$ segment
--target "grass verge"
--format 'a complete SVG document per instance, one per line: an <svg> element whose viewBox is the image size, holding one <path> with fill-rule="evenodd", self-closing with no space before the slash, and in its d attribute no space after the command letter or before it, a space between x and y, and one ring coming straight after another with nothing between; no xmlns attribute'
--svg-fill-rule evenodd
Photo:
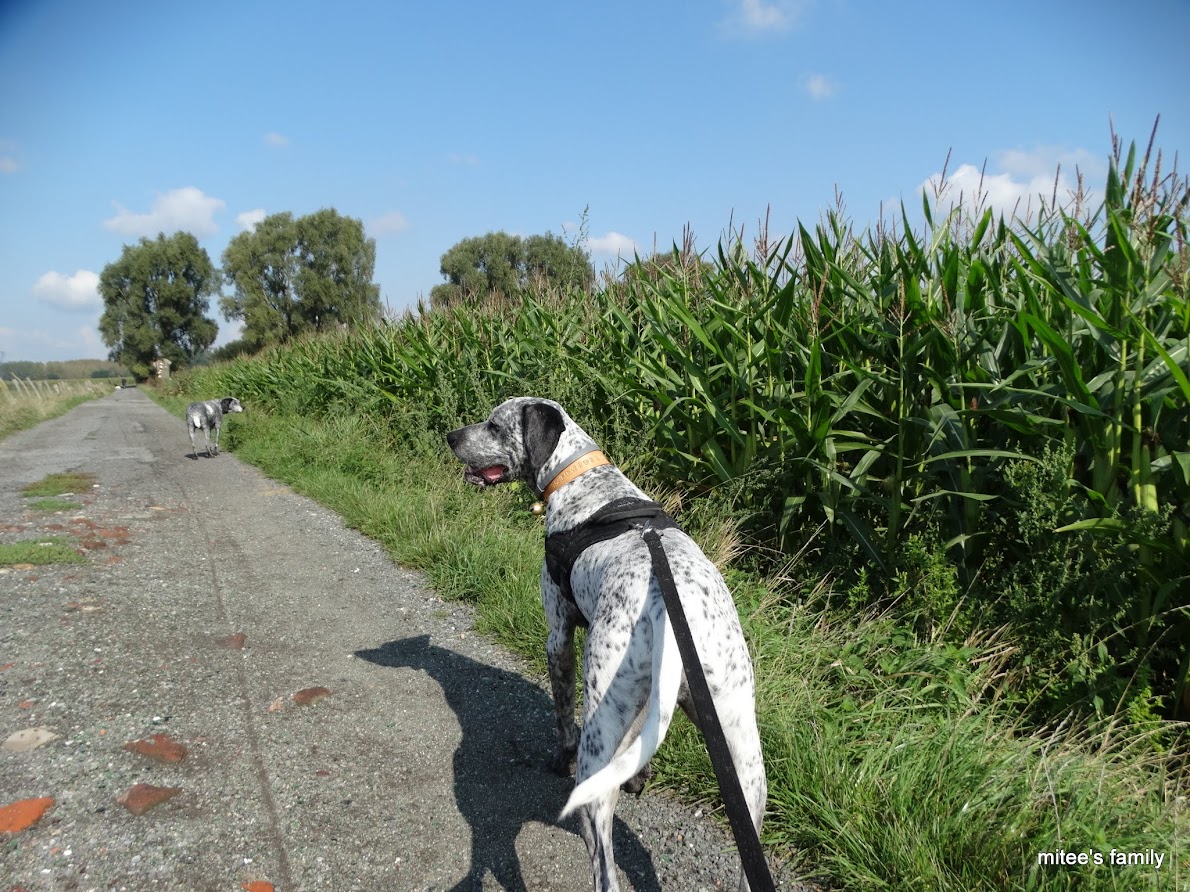
<svg viewBox="0 0 1190 892"><path fill-rule="evenodd" d="M880 615L839 617L827 610L809 610L766 581L728 573L754 655L758 705L770 787L764 843L800 858L808 874L828 876L847 890L1179 890L1190 882L1189 829L1185 765L1159 752L1144 729L1134 725L1125 738L1109 723L1091 730L1060 726L1026 734L1003 669L1011 647L995 636L958 645L926 640ZM297 420L260 412L241 417L224 433L235 454L341 514L349 524L382 543L398 562L425 571L440 594L475 604L481 630L543 668L545 629L537 594L543 529L525 510L530 499L513 489L478 491L464 485L454 463L432 446L399 450L381 423L363 416ZM705 748L690 724L679 717L656 761L657 784L715 806L719 801ZM1161 864L1113 865L1113 853L1161 855ZM1058 852L1086 855L1086 865L1055 866ZM186 398L161 400L179 414Z"/></svg>
<svg viewBox="0 0 1190 892"><path fill-rule="evenodd" d="M33 427L45 420L60 416L81 403L104 396L111 392L111 385L88 381L62 382L0 382L0 441L15 432Z"/></svg>

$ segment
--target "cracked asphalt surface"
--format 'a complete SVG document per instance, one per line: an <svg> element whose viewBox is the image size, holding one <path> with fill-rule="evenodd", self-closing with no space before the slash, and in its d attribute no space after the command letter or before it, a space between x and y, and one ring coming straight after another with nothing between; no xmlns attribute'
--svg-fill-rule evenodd
<svg viewBox="0 0 1190 892"><path fill-rule="evenodd" d="M555 821L573 782L550 773L554 729L547 687L518 660L475 633L468 608L438 599L419 575L396 566L376 544L346 527L339 517L227 454L192 459L183 424L136 390L119 391L0 442L0 543L54 534L69 537L87 556L86 563L8 569L0 574L0 739L28 728L46 728L58 737L33 750L0 753L0 806L29 797L52 797L55 803L38 823L15 834L0 833L0 890L233 890L264 880L280 892L296 890L589 890L591 869L575 821ZM734 890L739 866L729 835L697 810L660 794L621 799L615 847L626 890ZM94 474L95 487L75 495L82 508L56 513L34 511L20 492L24 485L65 470ZM116 800L138 782L183 791L138 817ZM188 750L183 761L163 764L124 747L163 733ZM299 706L293 694L321 686L331 693ZM801 888L779 877L780 888Z"/></svg>

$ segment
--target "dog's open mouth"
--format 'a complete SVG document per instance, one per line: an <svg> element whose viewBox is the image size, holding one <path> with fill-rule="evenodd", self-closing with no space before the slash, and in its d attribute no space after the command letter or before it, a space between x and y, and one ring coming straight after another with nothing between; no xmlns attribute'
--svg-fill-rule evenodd
<svg viewBox="0 0 1190 892"><path fill-rule="evenodd" d="M466 482L481 486L491 486L505 481L509 469L503 465L494 465L489 467L482 468L466 467L464 475Z"/></svg>

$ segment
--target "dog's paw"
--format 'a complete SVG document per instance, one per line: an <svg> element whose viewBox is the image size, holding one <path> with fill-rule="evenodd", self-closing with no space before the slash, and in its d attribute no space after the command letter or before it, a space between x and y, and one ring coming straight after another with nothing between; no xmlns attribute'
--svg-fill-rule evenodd
<svg viewBox="0 0 1190 892"><path fill-rule="evenodd" d="M647 783L651 778L653 774L653 770L650 762L643 767L638 773L628 780L623 783L621 787L622 791L639 797L642 793Z"/></svg>
<svg viewBox="0 0 1190 892"><path fill-rule="evenodd" d="M577 747L561 749L556 753L551 763L551 770L556 774L562 777L571 777L575 774L577 762Z"/></svg>

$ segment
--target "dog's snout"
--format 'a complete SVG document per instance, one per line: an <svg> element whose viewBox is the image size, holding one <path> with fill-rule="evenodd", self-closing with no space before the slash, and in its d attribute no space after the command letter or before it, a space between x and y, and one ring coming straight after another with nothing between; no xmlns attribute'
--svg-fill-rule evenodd
<svg viewBox="0 0 1190 892"><path fill-rule="evenodd" d="M456 447L459 441L461 433L461 429L451 431L446 434L446 439L449 447L453 449Z"/></svg>

